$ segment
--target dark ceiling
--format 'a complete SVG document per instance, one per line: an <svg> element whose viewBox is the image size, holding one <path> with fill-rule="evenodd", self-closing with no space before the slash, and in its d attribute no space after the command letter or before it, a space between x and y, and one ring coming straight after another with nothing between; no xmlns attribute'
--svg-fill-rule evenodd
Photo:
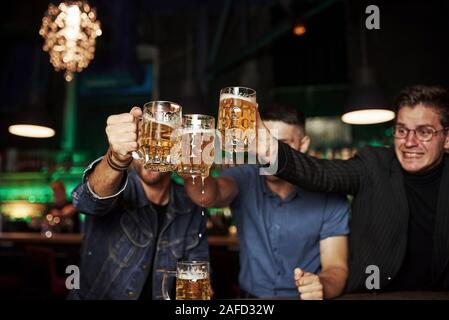
<svg viewBox="0 0 449 320"><path fill-rule="evenodd" d="M127 111L134 104L140 105L152 98L150 92L142 94L135 88L143 88L148 66L138 55L138 46L149 45L159 48L160 59L159 97L178 101L190 111L198 111L215 114L218 91L221 87L232 84L243 84L256 87L261 104L270 103L273 99L300 102L307 115L338 115L341 111L346 87L352 83L354 70L361 64L361 21L366 15L363 9L372 2L353 0L272 0L220 1L190 0L161 1L157 0L90 0L91 5L97 8L98 17L102 24L103 35L98 39L95 58L88 69L79 74L76 143L76 149L100 149L105 145L104 122L108 114ZM38 0L16 0L8 3L7 9L1 12L0 89L0 151L9 148L60 149L63 111L66 85L61 74L55 72L49 63L47 54L41 50L42 40L38 34L42 17L50 1ZM448 84L448 70L449 6L447 0L420 1L373 1L381 8L381 30L366 32L368 59L387 95L391 96L402 86L419 82ZM40 141L12 136L7 131L7 127L16 118L33 110L49 114L55 123L57 134L54 138ZM120 94L116 87L110 87L116 94L83 95L81 90L87 80L110 80L115 78L118 82L135 81L134 94ZM296 18L312 12L306 22L308 32L300 38L294 36L285 26ZM226 9L230 14L224 19Z"/></svg>

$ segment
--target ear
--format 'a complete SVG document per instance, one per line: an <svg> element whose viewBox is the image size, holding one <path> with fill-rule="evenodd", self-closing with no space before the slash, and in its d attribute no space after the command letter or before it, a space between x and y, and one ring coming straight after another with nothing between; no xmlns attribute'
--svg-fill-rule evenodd
<svg viewBox="0 0 449 320"><path fill-rule="evenodd" d="M307 152L310 145L310 137L306 135L307 136L304 136L301 140L300 152L305 153Z"/></svg>
<svg viewBox="0 0 449 320"><path fill-rule="evenodd" d="M449 129L446 133L445 141L444 145L444 149L447 151L449 151Z"/></svg>

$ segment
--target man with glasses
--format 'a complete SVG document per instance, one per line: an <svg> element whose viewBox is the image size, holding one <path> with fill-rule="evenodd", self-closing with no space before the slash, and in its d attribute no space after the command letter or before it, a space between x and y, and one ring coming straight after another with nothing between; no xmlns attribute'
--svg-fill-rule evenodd
<svg viewBox="0 0 449 320"><path fill-rule="evenodd" d="M338 192L353 195L350 243L349 275L346 291L352 292L376 289L385 290L449 290L449 156L445 153L449 148L449 96L446 90L437 86L412 86L401 91L396 102L397 111L394 129L394 148L364 148L355 156L348 160L322 160L300 153L272 137L267 142L276 148L278 167L277 176L301 187L315 191ZM299 289L303 281L299 274L296 280ZM264 156L263 150L259 150L259 156ZM263 123L258 121L259 128L263 128Z"/></svg>

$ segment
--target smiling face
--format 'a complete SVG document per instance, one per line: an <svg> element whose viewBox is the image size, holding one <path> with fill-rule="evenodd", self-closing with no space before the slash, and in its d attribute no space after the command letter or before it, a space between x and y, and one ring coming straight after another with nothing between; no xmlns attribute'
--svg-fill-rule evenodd
<svg viewBox="0 0 449 320"><path fill-rule="evenodd" d="M429 141L425 142L418 140L414 131L410 131L405 139L395 139L395 153L403 169L407 172L415 174L425 173L441 163L444 153L444 149L449 149L449 133L446 131L440 131ZM413 130L420 126L430 126L437 130L443 129L438 111L435 108L421 104L414 106L404 106L398 111L396 125L405 127Z"/></svg>

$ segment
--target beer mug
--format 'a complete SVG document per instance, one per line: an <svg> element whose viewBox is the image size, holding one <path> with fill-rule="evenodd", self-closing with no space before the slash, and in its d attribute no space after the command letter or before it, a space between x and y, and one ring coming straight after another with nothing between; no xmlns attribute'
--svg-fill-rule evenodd
<svg viewBox="0 0 449 320"><path fill-rule="evenodd" d="M176 300L211 300L210 285L210 279L209 262L205 261L179 261L177 264L177 271L164 271L162 283L162 293L165 300L170 300L168 284L168 276L176 276Z"/></svg>
<svg viewBox="0 0 449 320"><path fill-rule="evenodd" d="M177 169L178 174L189 175L193 177L199 176L202 177L207 177L214 160L215 126L215 118L211 116L199 114L187 114L183 116L181 134L181 154L180 163Z"/></svg>
<svg viewBox="0 0 449 320"><path fill-rule="evenodd" d="M182 110L181 106L175 103L167 101L152 101L145 104L143 108L143 113L139 123L138 143L139 147L137 152L132 153L133 158L141 161L146 169L163 172L171 171L175 170L178 160L178 153L175 148L179 140L179 136L177 131L181 125Z"/></svg>
<svg viewBox="0 0 449 320"><path fill-rule="evenodd" d="M218 120L218 128L221 138L221 146L223 150L230 151L248 151L248 145L255 139L256 123L256 91L252 89L243 87L228 87L222 89L220 92Z"/></svg>

